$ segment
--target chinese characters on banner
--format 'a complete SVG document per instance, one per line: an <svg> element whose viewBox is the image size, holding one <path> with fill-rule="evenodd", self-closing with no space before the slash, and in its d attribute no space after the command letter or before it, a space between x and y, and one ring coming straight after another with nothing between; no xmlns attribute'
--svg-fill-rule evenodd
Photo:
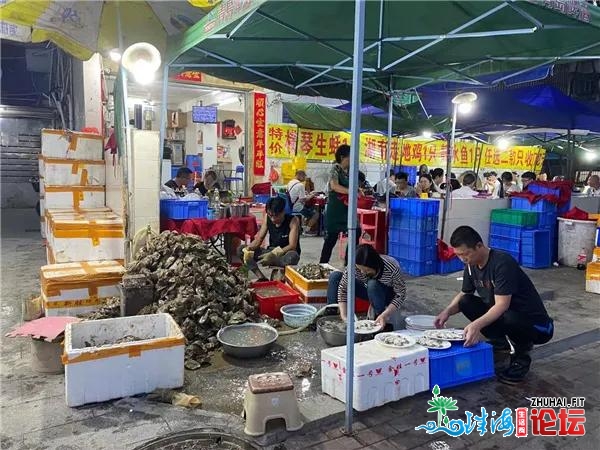
<svg viewBox="0 0 600 450"><path fill-rule="evenodd" d="M265 176L266 152L265 144L266 130L266 94L262 93L254 93L254 118L253 136L254 164L253 171L254 175L261 176Z"/></svg>
<svg viewBox="0 0 600 450"><path fill-rule="evenodd" d="M198 83L202 83L202 78L203 80L202 73L200 73L202 72L189 70L190 71L184 71L178 74L174 77L174 79L180 81L184 81Z"/></svg>
<svg viewBox="0 0 600 450"><path fill-rule="evenodd" d="M345 132L303 129L287 124L269 124L267 134L267 157L272 158L292 159L295 155L304 156L308 160L333 161L335 151L340 144L350 144L350 134ZM545 150L539 147L516 146L503 151L491 145L479 144L469 141L456 141L453 157L453 167L458 168L472 169L477 166L484 168L523 170L540 170L545 157ZM447 143L443 140L420 140L393 138L391 144L391 164L414 166L426 164L430 167L446 167ZM380 164L385 161L387 150L387 137L379 134L362 133L360 139L360 162Z"/></svg>

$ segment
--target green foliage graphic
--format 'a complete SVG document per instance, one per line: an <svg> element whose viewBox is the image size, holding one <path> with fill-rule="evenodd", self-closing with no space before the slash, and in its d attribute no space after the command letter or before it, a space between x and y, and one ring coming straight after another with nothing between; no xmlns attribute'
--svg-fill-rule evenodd
<svg viewBox="0 0 600 450"><path fill-rule="evenodd" d="M440 388L436 384L432 390L433 396L431 400L427 402L431 407L426 411L428 412L437 413L437 426L439 427L442 425L447 426L449 422L449 418L447 416L447 411L455 411L459 408L456 406L457 400L453 400L452 397L448 397L440 396Z"/></svg>

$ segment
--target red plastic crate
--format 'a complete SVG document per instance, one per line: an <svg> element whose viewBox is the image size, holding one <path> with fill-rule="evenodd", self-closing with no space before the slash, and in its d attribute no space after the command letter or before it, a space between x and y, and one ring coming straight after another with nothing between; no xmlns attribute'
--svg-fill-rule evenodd
<svg viewBox="0 0 600 450"><path fill-rule="evenodd" d="M259 306L259 314L264 314L276 319L282 320L282 315L279 309L284 305L300 303L300 294L286 284L280 281L267 281L265 282L256 282L251 284L251 288L255 289L254 297ZM285 294L269 297L263 297L255 290L262 288L277 288Z"/></svg>

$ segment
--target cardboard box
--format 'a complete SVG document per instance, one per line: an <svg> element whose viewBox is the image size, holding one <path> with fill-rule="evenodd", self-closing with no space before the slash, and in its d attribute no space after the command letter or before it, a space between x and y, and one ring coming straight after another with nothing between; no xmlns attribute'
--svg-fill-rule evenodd
<svg viewBox="0 0 600 450"><path fill-rule="evenodd" d="M600 262L591 262L587 264L586 271L586 291L592 293L600 294Z"/></svg>
<svg viewBox="0 0 600 450"><path fill-rule="evenodd" d="M109 298L119 295L118 286L125 271L124 266L117 261L89 261L46 265L41 267L40 279L42 300L46 316L75 316L79 314L94 311Z"/></svg>
<svg viewBox="0 0 600 450"><path fill-rule="evenodd" d="M99 161L103 160L103 137L99 135L62 130L47 129L43 129L41 133L41 152L42 156L52 158L90 160Z"/></svg>
<svg viewBox="0 0 600 450"><path fill-rule="evenodd" d="M66 404L71 407L145 393L149 393L159 388L169 389L184 386L184 363L185 339L179 327L170 314L159 314L125 317L68 324L65 331L65 341L62 359L65 369L65 384ZM127 336L133 336L136 340L117 343Z"/></svg>

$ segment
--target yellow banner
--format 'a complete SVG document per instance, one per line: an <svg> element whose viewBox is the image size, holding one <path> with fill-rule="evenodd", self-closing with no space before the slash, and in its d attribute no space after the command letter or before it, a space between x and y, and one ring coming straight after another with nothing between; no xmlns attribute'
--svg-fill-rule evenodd
<svg viewBox="0 0 600 450"><path fill-rule="evenodd" d="M342 144L350 144L351 133L321 130L299 129L296 125L286 124L268 124L267 153L268 158L290 159L296 155L303 156L310 161L333 161L336 148ZM472 169L476 167L495 169L528 170L539 171L545 158L545 150L535 146L514 146L503 151L493 145L476 143L472 141L456 141L453 157L453 167L458 168ZM393 138L391 144L391 162L396 165L415 166L425 164L431 167L446 167L447 143L443 140L425 140ZM385 162L387 147L387 137L380 134L370 133L360 133L360 162L380 164Z"/></svg>

